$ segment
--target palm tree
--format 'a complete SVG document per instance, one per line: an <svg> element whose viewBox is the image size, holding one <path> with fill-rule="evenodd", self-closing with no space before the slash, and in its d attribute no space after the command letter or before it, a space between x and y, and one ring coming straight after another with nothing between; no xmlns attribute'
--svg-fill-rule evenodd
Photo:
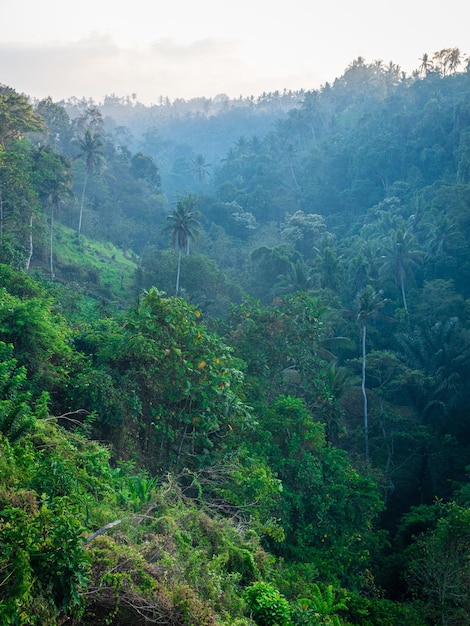
<svg viewBox="0 0 470 626"><path fill-rule="evenodd" d="M393 275L397 284L400 288L405 313L408 317L408 311L405 288L406 279L413 269L418 266L423 258L423 251L417 247L414 236L410 230L398 229L392 233L388 244L383 250L383 263L379 270L379 275L388 274Z"/></svg>
<svg viewBox="0 0 470 626"><path fill-rule="evenodd" d="M434 221L424 225L427 231L425 248L427 257L441 255L450 252L459 242L462 238L462 234L457 225L447 214L439 214L435 216Z"/></svg>
<svg viewBox="0 0 470 626"><path fill-rule="evenodd" d="M337 254L335 240L328 236L323 236L321 241L319 247L314 249L317 254L314 267L318 274L320 288L328 288L333 291L337 291L340 285L343 271L342 262L342 256Z"/></svg>
<svg viewBox="0 0 470 626"><path fill-rule="evenodd" d="M166 216L170 224L163 229L163 233L170 233L170 238L172 245L178 249L178 260L175 295L178 295L179 289L181 262L182 252L185 248L188 255L190 241L196 238L199 233L199 223L196 218L200 214L194 210L196 199L194 195L189 194L184 198L176 203L176 207L173 212Z"/></svg>
<svg viewBox="0 0 470 626"><path fill-rule="evenodd" d="M433 64L429 57L428 53L424 53L422 57L420 58L421 64L419 68L419 72L426 78L427 74L433 70Z"/></svg>
<svg viewBox="0 0 470 626"><path fill-rule="evenodd" d="M362 363L362 370L361 387L363 398L364 429L365 433L365 456L366 464L369 465L369 448L368 425L368 402L365 384L366 376L366 349L367 325L369 320L378 316L380 310L384 305L386 301L381 297L381 293L377 293L369 284L359 295L358 300L358 313L357 318L360 322L361 326L361 341Z"/></svg>
<svg viewBox="0 0 470 626"><path fill-rule="evenodd" d="M92 174L96 166L99 162L102 152L100 149L103 144L100 135L96 133L91 134L90 130L86 130L83 139L79 140L80 156L84 156L86 166L85 175L82 190L79 219L78 232L79 236L81 233L82 222L85 194L88 179Z"/></svg>
<svg viewBox="0 0 470 626"><path fill-rule="evenodd" d="M448 51L448 56L447 58L449 71L454 74L461 63L462 59L461 54L459 48L453 48Z"/></svg>
<svg viewBox="0 0 470 626"><path fill-rule="evenodd" d="M294 293L299 291L306 292L310 290L314 285L314 278L310 269L301 258L294 261L289 261L289 265L286 272L278 275L277 281L272 290L273 295L284 295Z"/></svg>
<svg viewBox="0 0 470 626"><path fill-rule="evenodd" d="M294 163L296 162L298 155L298 151L290 141L284 147L284 157L288 165L289 171L294 184L296 190L300 192L300 188L295 172L294 167Z"/></svg>
<svg viewBox="0 0 470 626"><path fill-rule="evenodd" d="M210 164L206 162L205 157L201 154L197 154L194 159L191 160L193 165L192 171L195 175L197 179L200 183L205 183L206 179L209 175L209 170Z"/></svg>
<svg viewBox="0 0 470 626"><path fill-rule="evenodd" d="M72 195L72 183L69 169L65 166L64 169L58 172L56 178L50 181L48 189L47 197L50 207L50 274L52 279L54 278L53 255L54 215L59 212L60 203L64 197Z"/></svg>
<svg viewBox="0 0 470 626"><path fill-rule="evenodd" d="M50 208L50 216L49 220L50 230L50 276L54 279L53 256L54 217L59 211L60 202L67 196L72 197L72 181L69 161L64 157L53 152L51 148L47 147L39 147L34 156L34 169L36 185L39 197L43 206ZM26 267L28 269L33 254L32 233L32 222L33 216L31 212L30 223L30 249Z"/></svg>

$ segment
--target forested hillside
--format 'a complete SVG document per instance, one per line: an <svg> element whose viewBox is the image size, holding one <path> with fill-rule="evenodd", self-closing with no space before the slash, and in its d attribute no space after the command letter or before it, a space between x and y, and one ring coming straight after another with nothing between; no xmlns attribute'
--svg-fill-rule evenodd
<svg viewBox="0 0 470 626"><path fill-rule="evenodd" d="M424 56L411 77L395 65L355 59L338 79L316 91L276 93L232 101L225 97L144 106L131 97L61 102L33 101L10 86L0 86L0 623L22 626L171 624L175 626L432 625L470 624L470 387L470 63L455 48Z"/></svg>

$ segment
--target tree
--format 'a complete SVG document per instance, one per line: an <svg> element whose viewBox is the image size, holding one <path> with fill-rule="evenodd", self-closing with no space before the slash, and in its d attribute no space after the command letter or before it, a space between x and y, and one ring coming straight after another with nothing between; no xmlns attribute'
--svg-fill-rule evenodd
<svg viewBox="0 0 470 626"><path fill-rule="evenodd" d="M53 248L54 218L59 210L60 202L66 197L72 195L72 183L69 163L64 159L47 148L40 148L35 157L35 172L39 188L39 196L41 200L49 205L50 209L50 255L49 259L50 275L54 279L53 258Z"/></svg>
<svg viewBox="0 0 470 626"><path fill-rule="evenodd" d="M145 180L152 190L157 190L161 185L161 179L156 165L154 162L153 158L141 152L139 152L131 157L131 173L138 179Z"/></svg>
<svg viewBox="0 0 470 626"><path fill-rule="evenodd" d="M334 238L325 234L319 243L318 248L314 248L317 254L314 264L314 269L318 274L318 280L320 288L329 289L337 293L339 290L342 280L342 267L341 263L342 259L341 255L338 255Z"/></svg>
<svg viewBox="0 0 470 626"><path fill-rule="evenodd" d="M297 250L307 258L312 258L314 247L318 245L320 240L326 229L326 225L324 219L321 215L309 213L307 214L303 211L299 210L292 215L287 214L285 218L285 222L281 227L281 234L283 238L295 245Z"/></svg>
<svg viewBox="0 0 470 626"><path fill-rule="evenodd" d="M81 234L83 212L85 195L88 178L92 175L95 168L99 162L102 153L101 148L103 145L100 135L96 133L91 134L90 130L86 130L83 138L79 140L80 156L84 157L86 166L81 198L78 229L78 234Z"/></svg>
<svg viewBox="0 0 470 626"><path fill-rule="evenodd" d="M443 76L445 76L456 72L458 67L461 63L461 54L459 48L447 48L435 52L433 58L438 68Z"/></svg>
<svg viewBox="0 0 470 626"><path fill-rule="evenodd" d="M32 216L37 207L37 198L31 183L31 146L24 138L26 133L43 130L44 125L43 120L35 114L27 99L10 88L0 84L0 242L2 246L2 260L11 262L16 266L25 266L24 260L26 245L24 245L25 233L28 234L30 254L32 246ZM12 226L7 237L3 237L7 214ZM26 259L26 268L29 263Z"/></svg>
<svg viewBox="0 0 470 626"><path fill-rule="evenodd" d="M199 233L199 223L197 219L200 213L195 210L196 197L190 193L186 197L177 202L176 207L172 213L166 216L169 224L162 232L170 234L171 243L178 251L178 259L176 283L175 295L177 296L179 292L181 261L181 256L184 249L189 253L189 247L190 241L195 239Z"/></svg>
<svg viewBox="0 0 470 626"><path fill-rule="evenodd" d="M8 146L12 141L22 138L24 134L28 132L42 130L44 125L42 119L34 113L32 108L25 96L19 94L14 90L9 87L0 84L0 145L4 148Z"/></svg>
<svg viewBox="0 0 470 626"><path fill-rule="evenodd" d="M33 161L34 151L26 140L19 140L10 144L7 150L0 149L0 232L1 260L17 268L28 269L33 249L33 217L39 210L39 202L38 193L34 183Z"/></svg>
<svg viewBox="0 0 470 626"><path fill-rule="evenodd" d="M361 387L363 398L364 429L365 435L365 459L367 466L369 463L369 445L368 422L368 402L365 384L366 378L366 349L367 327L369 319L377 316L380 309L384 306L385 302L381 297L381 293L377 294L369 284L361 293L358 300L358 319L361 325L361 340L362 362L362 368Z"/></svg>
<svg viewBox="0 0 470 626"><path fill-rule="evenodd" d="M371 549L376 539L371 531L377 514L382 507L377 488L369 477L360 476L350 463L345 452L327 443L324 425L307 409L302 399L291 396L278 396L269 407L260 405L256 406L259 425L250 438L253 450L263 458L267 458L269 467L282 482L283 488L278 506L273 513L281 522L285 535L284 542L276 542L267 537L269 548L287 562L314 563L320 579L356 585L367 568Z"/></svg>
<svg viewBox="0 0 470 626"><path fill-rule="evenodd" d="M468 605L470 598L470 578L469 559L470 537L470 513L467 507L462 507L453 502L445 504L439 500L432 506L414 507L409 514L405 516L403 527L410 532L414 528L422 531L413 534L413 543L403 552L406 562L404 574L410 591L415 598L424 601L423 608L429 623L447 625L468 623Z"/></svg>
<svg viewBox="0 0 470 626"><path fill-rule="evenodd" d="M252 419L245 404L241 400L242 375L229 348L216 336L207 332L199 322L201 312L178 298L166 298L153 287L142 299L135 313L127 317L124 331L117 329L114 336L106 335L102 344L97 345L96 352L105 372L111 371L121 390L121 395L127 406L124 428L131 440L140 435L139 445L147 466L162 472L199 469L221 460L223 455L238 445L242 430L251 428ZM91 332L87 342L96 344L96 332ZM113 420L113 415L102 415L104 420Z"/></svg>
<svg viewBox="0 0 470 626"><path fill-rule="evenodd" d="M423 257L423 251L417 247L415 238L410 229L403 230L398 228L390 236L388 245L383 250L382 258L383 262L379 270L379 274L384 275L390 274L394 277L397 284L400 288L405 313L408 317L408 309L405 288L406 277L411 274L412 270L419 265Z"/></svg>
<svg viewBox="0 0 470 626"><path fill-rule="evenodd" d="M422 57L420 58L421 64L418 71L426 78L427 74L433 70L433 64L429 57L428 53L424 53Z"/></svg>
<svg viewBox="0 0 470 626"><path fill-rule="evenodd" d="M272 292L277 295L282 295L294 293L300 291L308 291L313 287L314 281L311 270L300 257L294 261L290 261L286 272L277 276L277 282L273 287Z"/></svg>
<svg viewBox="0 0 470 626"><path fill-rule="evenodd" d="M72 136L72 127L69 115L63 106L54 103L49 96L39 102L34 111L45 120L47 140L49 144L56 150L64 154L70 154L70 143Z"/></svg>
<svg viewBox="0 0 470 626"><path fill-rule="evenodd" d="M202 154L198 154L191 160L193 165L192 170L199 183L205 183L206 179L209 175L209 170L210 164L207 163L204 156Z"/></svg>

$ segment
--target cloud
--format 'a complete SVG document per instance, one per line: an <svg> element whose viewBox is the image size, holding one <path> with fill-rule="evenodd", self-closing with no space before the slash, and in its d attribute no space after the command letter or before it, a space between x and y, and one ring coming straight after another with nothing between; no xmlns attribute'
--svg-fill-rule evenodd
<svg viewBox="0 0 470 626"><path fill-rule="evenodd" d="M0 44L0 59L3 69L0 80L5 84L34 97L45 97L49 95L56 101L70 96L92 97L96 100L112 93L123 95L136 94L141 101L156 102L160 95L167 95L171 98L210 95L213 89L227 90L228 77L237 72L247 71L240 56L237 42L209 38L190 42L181 42L171 38L159 39L141 46L130 47L119 44L110 36L95 33L86 38L69 43L33 44Z"/></svg>

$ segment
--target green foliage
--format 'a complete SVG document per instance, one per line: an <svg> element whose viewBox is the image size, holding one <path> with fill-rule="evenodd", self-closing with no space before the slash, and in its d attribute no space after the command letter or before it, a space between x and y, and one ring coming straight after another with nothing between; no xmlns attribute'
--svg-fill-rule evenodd
<svg viewBox="0 0 470 626"><path fill-rule="evenodd" d="M458 49L445 49L427 58L416 75L407 78L396 66L355 60L336 81L317 92L301 93L301 103L288 114L289 94L266 94L257 102L223 102L224 116L207 113L210 102L201 103L205 115L181 115L193 105L182 102L152 108L161 133L176 126L163 116L180 119L185 143L150 131L140 142L155 154L131 154L119 114L140 133L142 107L108 108L106 127L98 107L67 112L47 100L37 105L50 130L49 137L24 96L0 86L0 259L16 269L47 266L44 230L50 220L50 273L66 283L41 288L24 274L0 266L0 622L56 626L67 619L85 624L136 623L145 619L180 625L250 624L243 602L256 605L259 623L385 624L466 623L469 589L467 486L469 378L468 322L470 221L468 72L455 73L462 59ZM346 345L360 340L353 300L385 292L384 312L394 324L381 325L375 304L362 299L360 315L367 358L361 379L367 419L362 420L354 376L338 407L337 371L359 372L362 364ZM213 144L214 177L208 178L202 124L227 136L223 122L233 121L247 109L253 126L217 164ZM73 237L67 227L77 227L77 208L66 196L73 132L85 158L72 160L73 182L87 234L104 241ZM268 306L248 299L220 324L225 341L206 330L245 291L269 303L273 293L295 293ZM165 223L168 202L160 192L159 168L165 190L191 189ZM266 138L260 136L262 110L275 107L281 118ZM176 268L181 269L181 293L199 307L160 294L151 285L172 293ZM151 289L130 312L116 314L120 303L134 303L135 285ZM391 534L388 550L377 527L381 490L387 507L380 520ZM177 252L158 249L161 231L168 223ZM184 255L197 230L205 255ZM111 445L109 450L78 435L84 431ZM367 465L363 460L362 422L368 438ZM410 510L412 503L433 502L436 494L444 501ZM109 534L84 543L93 531ZM101 156L108 165L98 172Z"/></svg>
<svg viewBox="0 0 470 626"><path fill-rule="evenodd" d="M35 419L29 405L30 398L30 394L23 391L26 379L26 370L24 367L20 368L16 368L16 361L12 358L13 352L13 346L0 342L0 431L11 443L19 439L33 428L35 423Z"/></svg>
<svg viewBox="0 0 470 626"><path fill-rule="evenodd" d="M25 132L40 130L43 126L42 119L34 113L33 109L27 98L23 95L18 93L13 89L4 85L0 85L0 145L3 147L22 136Z"/></svg>
<svg viewBox="0 0 470 626"><path fill-rule="evenodd" d="M292 611L292 621L295 626L308 626L312 625L339 626L344 623L337 613L346 610L347 606L347 597L335 598L335 592L332 585L328 585L321 589L319 585L315 583L312 586L312 598L302 598L295 601Z"/></svg>
<svg viewBox="0 0 470 626"><path fill-rule="evenodd" d="M70 333L65 321L53 311L53 300L44 298L24 298L9 294L3 286L0 290L0 338L3 342L13 344L14 348L14 356L20 366L25 367L28 377L32 385L32 390L39 393L46 388L52 395L64 383L68 374L72 354L70 344Z"/></svg>
<svg viewBox="0 0 470 626"><path fill-rule="evenodd" d="M129 316L120 337L110 338L101 349L100 359L110 365L119 378L120 387L127 394L135 393L141 402L140 415L126 415L129 425L140 419L139 443L141 450L146 456L149 467L161 470L204 467L220 456L233 444L235 434L250 428L252 420L240 396L242 377L229 348L217 337L208 333L198 321L201 312L179 299L165 298L155 289L151 289L142 299L136 312Z"/></svg>
<svg viewBox="0 0 470 626"><path fill-rule="evenodd" d="M18 140L9 145L7 150L0 149L0 257L1 263L7 263L17 270L24 269L29 263L28 258L31 254L32 239L36 239L37 227L37 221L41 210L37 189L34 183L34 149L24 140Z"/></svg>
<svg viewBox="0 0 470 626"><path fill-rule="evenodd" d="M45 417L45 407L39 406L31 414L35 421L28 433L24 433L20 442L0 438L0 451L2 483L0 491L0 614L2 623L20 625L31 624L57 626L65 616L75 617L80 616L85 605L84 593L89 581L89 559L85 546L84 533L91 523L102 523L101 515L109 515L106 508L115 503L108 451L94 443L87 443L83 438L58 428L49 417Z"/></svg>
<svg viewBox="0 0 470 626"><path fill-rule="evenodd" d="M406 600L395 602L383 597L374 597L360 596L353 593L348 600L347 610L343 613L346 624L360 624L364 626L375 626L380 624L382 626L395 626L400 623L403 626L424 626L428 623L420 607Z"/></svg>
<svg viewBox="0 0 470 626"><path fill-rule="evenodd" d="M182 255L181 264L180 291L186 300L200 307L201 311L212 316L216 316L226 312L229 306L238 296L237 289L233 287L214 261L204 255L198 254ZM153 285L160 291L169 294L174 293L174 280L177 255L173 250L158 250L154 248L148 248L143 255L141 270L141 286L149 290Z"/></svg>
<svg viewBox="0 0 470 626"><path fill-rule="evenodd" d="M470 513L467 508L460 507L454 502L447 504L437 502L434 506L418 509L413 512L413 519L419 512L421 519L421 533L414 535L411 545L405 550L405 575L409 589L414 598L421 601L426 617L436 623L459 623L461 619L466 619L468 603L470 598L469 552L470 546ZM411 513L407 518L407 524L413 523ZM429 523L423 524L427 516Z"/></svg>
<svg viewBox="0 0 470 626"><path fill-rule="evenodd" d="M325 420L330 412L331 401L326 383L326 363L318 353L322 352L320 345L322 338L328 335L328 329L322 319L325 309L317 299L305 293L299 293L294 295L278 298L272 306L266 307L254 300L245 301L242 305L233 307L226 332L238 355L247 362L247 374L254 379L253 384L263 398L270 400L278 394L280 390L291 391L293 382L295 394L306 399L307 404L321 410L321 404L325 409ZM297 375L293 380L287 374L290 367Z"/></svg>
<svg viewBox="0 0 470 626"><path fill-rule="evenodd" d="M291 614L289 604L285 598L280 594L278 590L269 583L261 582L256 582L245 590L244 595L248 609L256 623L260 626L288 626L291 622Z"/></svg>
<svg viewBox="0 0 470 626"><path fill-rule="evenodd" d="M45 498L38 506L34 493L24 492L23 502L16 496L11 496L11 502L15 502L18 506L4 505L0 515L0 545L1 549L0 570L2 574L2 583L0 595L0 615L4 624L43 624L43 616L35 614L35 607L38 597L42 599L48 608L50 623L54 623L55 615L79 615L85 602L82 593L88 579L88 558L85 552L81 535L82 528L70 508L70 502L65 499L55 499L49 504ZM6 498L8 494L3 494L2 501Z"/></svg>
<svg viewBox="0 0 470 626"><path fill-rule="evenodd" d="M314 563L322 580L334 580L337 575L340 583L350 588L361 587L364 582L365 573L371 562L371 554L377 550L382 540L372 530L378 514L382 508L378 491L372 480L359 474L351 465L344 452L326 443L324 425L315 421L301 399L281 396L274 401L270 408L259 415L259 429L254 440L255 447L283 483L283 493L279 504L273 511L273 515L281 520L286 540L280 544L269 542L272 551L289 560Z"/></svg>

